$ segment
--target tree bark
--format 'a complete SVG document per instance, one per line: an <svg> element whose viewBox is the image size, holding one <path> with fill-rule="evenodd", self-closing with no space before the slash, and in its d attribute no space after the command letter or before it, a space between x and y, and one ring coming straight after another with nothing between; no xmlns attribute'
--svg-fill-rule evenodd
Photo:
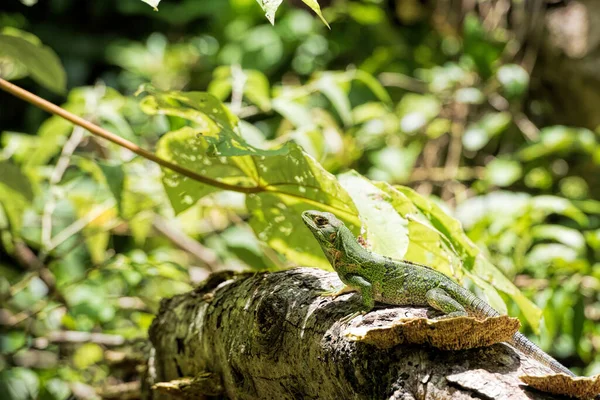
<svg viewBox="0 0 600 400"><path fill-rule="evenodd" d="M596 129L600 124L600 114L597 106L600 102L600 2L596 0L571 0L558 7L550 8L545 15L545 29L537 63L532 75L534 94L551 102L554 108L554 123L559 123Z"/></svg>
<svg viewBox="0 0 600 400"><path fill-rule="evenodd" d="M348 324L339 323L340 318L360 309L360 294L350 293L335 298L318 296L319 292L341 284L336 274L314 269L301 268L282 272L238 275L224 273L212 275L205 284L191 292L164 300L150 330L151 351L146 388L148 398L167 399L174 393L181 398L198 398L201 393L233 399L388 399L549 399L554 397L528 388L518 379L519 375L537 375L549 373L547 369L506 344L500 343L488 347L459 351L444 351L424 345L398 345L388 350L348 339L344 334ZM360 323L365 327L385 325L398 318L425 317L433 311L416 307L390 307L369 312ZM150 385L191 377L184 389L149 390Z"/></svg>

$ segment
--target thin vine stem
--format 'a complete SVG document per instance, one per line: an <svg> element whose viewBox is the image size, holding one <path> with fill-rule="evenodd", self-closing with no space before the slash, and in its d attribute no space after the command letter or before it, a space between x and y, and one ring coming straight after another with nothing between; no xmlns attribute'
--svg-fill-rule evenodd
<svg viewBox="0 0 600 400"><path fill-rule="evenodd" d="M41 109L50 113L61 117L87 130L91 133L105 139L129 150L140 156L171 170L196 181L225 190L246 193L258 193L265 190L261 186L250 187L246 187L228 184L199 174L193 171L159 157L153 153L138 146L133 143L102 128L44 99L1 78L0 79L0 89L5 91Z"/></svg>

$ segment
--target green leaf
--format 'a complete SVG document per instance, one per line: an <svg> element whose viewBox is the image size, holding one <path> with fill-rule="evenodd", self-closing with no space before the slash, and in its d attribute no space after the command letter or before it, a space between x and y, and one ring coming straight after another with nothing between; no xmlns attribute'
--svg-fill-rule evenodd
<svg viewBox="0 0 600 400"><path fill-rule="evenodd" d="M395 209L392 203L394 199L355 171L351 171L341 175L338 178L342 186L350 195L359 212L363 225L366 230L367 238L374 252L400 260L404 258L409 245L408 230L408 220L402 217ZM410 203L407 199L405 203Z"/></svg>
<svg viewBox="0 0 600 400"><path fill-rule="evenodd" d="M301 212L308 209L317 209L334 213L348 224L349 228L355 230L358 222L357 213L350 198L332 175L327 172L311 157L304 153L300 147L292 142L288 144L288 153L269 157L252 155L225 157L212 157L205 155L209 145L204 137L198 137L191 128L183 128L178 131L166 134L159 142L157 151L158 155L210 178L234 185L258 188L258 193L247 195L247 206L252 216L250 223L258 238L268 243L271 247L299 263L326 268L330 268L316 242L308 232L302 232ZM176 213L182 212L203 197L220 189L194 181L165 169L163 179L165 189Z"/></svg>
<svg viewBox="0 0 600 400"><path fill-rule="evenodd" d="M348 97L347 88L342 87L345 82L336 79L336 74L327 72L322 74L320 78L316 82L317 87L330 101L338 113L344 125L348 126L352 124L352 118L351 105Z"/></svg>
<svg viewBox="0 0 600 400"><path fill-rule="evenodd" d="M429 122L439 115L441 108L441 103L437 97L430 95L406 94L398 104L396 112L401 119L400 124L401 129L408 133L413 133L424 127Z"/></svg>
<svg viewBox="0 0 600 400"><path fill-rule="evenodd" d="M245 98L257 106L263 111L268 111L271 109L270 86L268 79L265 74L257 70L238 70L234 79L240 79L243 83L243 94ZM233 85L234 75L231 66L221 66L215 70L213 74L214 78L209 85L208 92L216 97L220 100L225 100L231 93Z"/></svg>
<svg viewBox="0 0 600 400"><path fill-rule="evenodd" d="M261 6L265 13L265 15L270 22L270 23L274 25L275 19L275 14L277 10L283 1L284 0L257 0L258 4Z"/></svg>
<svg viewBox="0 0 600 400"><path fill-rule="evenodd" d="M14 132L2 132L0 144L3 148L2 151L6 154L10 154L10 158L19 164L23 164L31 155L32 151L35 149L36 143L39 139L35 136Z"/></svg>
<svg viewBox="0 0 600 400"><path fill-rule="evenodd" d="M594 132L583 128L574 128L559 125L545 128L540 131L539 139L536 143L532 143L521 150L518 154L523 161L531 161L546 156L557 154L565 155L575 152L582 152L592 154L598 147L598 141Z"/></svg>
<svg viewBox="0 0 600 400"><path fill-rule="evenodd" d="M578 223L579 225L583 227L588 225L589 221L588 217L569 200L556 196L545 195L543 196L536 196L531 199L530 206L531 210L540 212L543 212L545 216L553 214L563 215L572 219Z"/></svg>
<svg viewBox="0 0 600 400"><path fill-rule="evenodd" d="M305 209L319 207L335 214L340 218L357 222L355 210L351 200L334 177L323 169L317 162L294 143L289 143L286 147L288 151L284 154L267 156L251 155L224 157L213 157L206 155L209 145L205 137L198 136L191 128L187 127L177 131L168 133L162 137L157 146L157 153L160 157L192 170L202 175L233 185L245 187L257 188L257 192L271 193L282 197L282 201L291 204L301 203L298 207ZM201 198L220 189L194 181L164 168L163 183L174 210L178 213L188 208ZM266 223L273 223L273 219L266 219Z"/></svg>
<svg viewBox="0 0 600 400"><path fill-rule="evenodd" d="M519 65L513 64L508 64L500 67L496 73L497 79L501 83L503 90L507 97L511 98L522 97L527 91L529 84L529 74L524 68Z"/></svg>
<svg viewBox="0 0 600 400"><path fill-rule="evenodd" d="M377 80L374 76L367 72L359 69L355 71L354 78L355 79L361 82L371 90L371 91L379 100L387 105L392 105L392 100L389 94L382 84Z"/></svg>
<svg viewBox="0 0 600 400"><path fill-rule="evenodd" d="M19 167L7 161L0 161L0 185L4 185L8 189L20 194L22 196L30 203L33 199L33 191L29 180L21 171Z"/></svg>
<svg viewBox="0 0 600 400"><path fill-rule="evenodd" d="M196 131L204 137L209 146L203 153L213 156L240 156L253 154L263 156L284 154L288 151L286 147L272 150L265 150L254 147L245 142L237 132L238 118L234 115L215 97L209 93L199 92L160 92L149 88L151 94L143 99L140 106L145 113L152 115L169 115L179 117L192 122Z"/></svg>
<svg viewBox="0 0 600 400"><path fill-rule="evenodd" d="M452 247L461 258L464 265L467 269L471 269L480 250L475 246L467 236L463 229L460 221L446 213L442 208L432 201L424 197L408 187L396 186L396 189L410 199L431 224L437 230L450 242Z"/></svg>
<svg viewBox="0 0 600 400"><path fill-rule="evenodd" d="M495 159L486 165L485 178L490 184L502 187L509 186L522 177L522 171L521 164L516 161L501 159Z"/></svg>
<svg viewBox="0 0 600 400"><path fill-rule="evenodd" d="M280 97L273 100L273 109L284 117L296 127L300 127L311 128L315 126L310 110L306 107L298 103L288 99Z"/></svg>
<svg viewBox="0 0 600 400"><path fill-rule="evenodd" d="M500 311L504 308L498 301L499 297L490 292L491 288L473 277L477 277L497 289L508 294L519 307L534 330L538 332L541 313L540 309L524 296L514 284L496 267L485 258L467 236L463 230L460 222L447 214L436 204L420 195L410 188L402 187L396 187L397 190L404 194L414 203L429 222L440 234L442 239L450 244L450 249L457 254L462 262L463 273L472 278L475 284L483 289L489 301ZM413 240L412 235L408 235L411 240ZM413 228L409 224L409 230Z"/></svg>
<svg viewBox="0 0 600 400"><path fill-rule="evenodd" d="M568 246L581 253L585 250L585 246L586 244L584 236L579 230L559 225L545 225L539 225L532 227L531 235L532 235L534 239L541 240L553 240Z"/></svg>
<svg viewBox="0 0 600 400"><path fill-rule="evenodd" d="M56 53L48 47L39 44L35 44L28 40L22 37L14 36L15 32L11 31L10 35L6 32L0 35L0 56L7 57L16 61L24 66L31 77L38 83L48 89L58 94L64 94L66 90L66 74L60 61Z"/></svg>
<svg viewBox="0 0 600 400"><path fill-rule="evenodd" d="M329 24L327 22L323 16L321 12L320 6L316 0L302 0L305 4L311 8L320 18L327 27L330 28Z"/></svg>
<svg viewBox="0 0 600 400"><path fill-rule="evenodd" d="M38 377L34 371L29 369L14 367L16 368L5 369L0 372L0 393L6 396L6 400L24 400L37 399L38 397L40 383Z"/></svg>
<svg viewBox="0 0 600 400"><path fill-rule="evenodd" d="M463 144L467 150L476 151L481 149L493 138L507 129L512 120L510 114L505 112L498 112L496 113L489 113L482 117L479 121L468 126L462 138Z"/></svg>
<svg viewBox="0 0 600 400"><path fill-rule="evenodd" d="M157 12L158 10L158 4L159 4L161 0L141 0L145 3L148 4L153 7Z"/></svg>
<svg viewBox="0 0 600 400"><path fill-rule="evenodd" d="M31 185L28 178L21 171L17 166L7 161L0 161L0 204L3 208L10 223L12 232L15 233L19 232L21 228L23 215L27 207L29 207L33 198L33 193Z"/></svg>
<svg viewBox="0 0 600 400"><path fill-rule="evenodd" d="M116 200L118 209L121 210L121 204L122 194L124 186L125 176L122 165L118 163L100 162L98 164L105 178L105 181L111 192Z"/></svg>
<svg viewBox="0 0 600 400"><path fill-rule="evenodd" d="M540 325L540 319L542 315L542 311L537 306L521 293L519 289L496 267L487 260L483 255L479 255L475 263L472 273L478 277L490 283L497 289L509 295L514 302L518 305L521 311L535 333L539 333Z"/></svg>
<svg viewBox="0 0 600 400"><path fill-rule="evenodd" d="M76 350L73 356L73 363L76 368L83 370L90 366L95 364L101 361L104 357L104 353L102 348L97 344L91 343L84 344Z"/></svg>
<svg viewBox="0 0 600 400"><path fill-rule="evenodd" d="M217 157L209 155L211 145L204 136L199 136L191 127L185 127L179 130L167 133L160 140L157 145L156 154L162 158L194 171L204 176L216 179L222 182L243 187L256 187L259 181L258 172L252 163L253 159L249 156ZM222 190L213 186L202 184L168 169L163 169L163 184L170 201L176 213L180 213L194 204L201 198L211 193Z"/></svg>
<svg viewBox="0 0 600 400"><path fill-rule="evenodd" d="M549 265L556 265L560 263L568 265L574 263L578 257L578 252L574 249L572 247L557 243L543 243L534 246L529 252L526 257L526 263L535 269L547 267Z"/></svg>
<svg viewBox="0 0 600 400"><path fill-rule="evenodd" d="M244 70L243 73L245 74L246 80L244 87L244 96L251 102L264 111L268 111L271 109L270 86L268 79L264 73L256 70Z"/></svg>

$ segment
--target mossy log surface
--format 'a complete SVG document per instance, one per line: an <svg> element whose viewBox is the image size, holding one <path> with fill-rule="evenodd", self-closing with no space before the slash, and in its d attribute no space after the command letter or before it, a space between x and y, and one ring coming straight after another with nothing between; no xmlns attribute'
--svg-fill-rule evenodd
<svg viewBox="0 0 600 400"><path fill-rule="evenodd" d="M349 324L342 324L338 320L360 308L360 294L350 293L335 298L319 297L318 293L340 284L337 274L314 269L301 268L275 273L235 275L227 273L213 275L205 284L191 292L163 301L158 315L150 329L151 350L145 396L152 399L201 398L201 394L232 399L399 399L545 399L558 398L529 388L519 380L519 375L543 375L550 371L504 343L469 350L445 351L426 345L403 344L385 349L351 339L347 333L350 325L368 329L371 324L378 329L389 322L403 318L436 317L435 311L426 308L402 307L379 308ZM177 385L185 385L178 393Z"/></svg>

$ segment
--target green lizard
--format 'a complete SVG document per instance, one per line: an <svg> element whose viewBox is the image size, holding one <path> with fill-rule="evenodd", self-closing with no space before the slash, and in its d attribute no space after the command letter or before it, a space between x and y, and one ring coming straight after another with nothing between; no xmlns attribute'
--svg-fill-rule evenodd
<svg viewBox="0 0 600 400"><path fill-rule="evenodd" d="M406 261L395 260L369 251L360 245L350 230L331 213L312 211L304 211L302 215L303 220L318 241L323 251L344 285L322 294L334 297L346 292L359 291L367 313L373 308L375 301L388 304L399 305L430 306L450 317L470 315L479 318L493 317L500 315L496 310L442 273L426 266ZM517 332L509 343L522 352L558 373L575 376L572 372L544 352L523 335Z"/></svg>

